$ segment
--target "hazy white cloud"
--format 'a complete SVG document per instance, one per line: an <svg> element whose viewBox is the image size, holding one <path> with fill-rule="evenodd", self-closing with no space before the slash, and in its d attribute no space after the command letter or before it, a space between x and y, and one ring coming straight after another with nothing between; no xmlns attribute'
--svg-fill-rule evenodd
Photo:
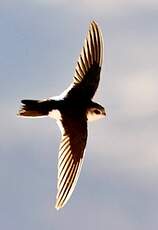
<svg viewBox="0 0 158 230"><path fill-rule="evenodd" d="M109 6L114 7L118 6L120 7L124 5L124 6L128 6L143 5L150 5L150 6L154 5L158 5L158 4L157 0L150 0L152 1L144 0L132 0L134 1L128 0L105 0L107 1L101 0L96 0L92 1L88 0L81 0L80 3L81 4L85 4L91 7L96 6L102 5L103 6ZM34 0L34 2L36 2L44 4L61 4L68 4L66 3L72 4L73 2L73 0Z"/></svg>
<svg viewBox="0 0 158 230"><path fill-rule="evenodd" d="M110 167L124 171L128 170L129 172L138 173L142 170L147 172L148 171L153 172L158 170L158 161L157 152L158 146L156 134L158 127L157 119L156 118L158 114L158 89L157 91L158 80L156 72L140 72L142 71L135 73L134 72L123 78L119 78L115 83L117 87L110 90L113 91L114 97L118 104L117 108L111 107L108 108L107 116L102 123L93 123L90 129L89 148L93 146L91 151L98 154L93 157L98 164L100 168ZM95 138L96 145L93 145L93 139L96 129L99 129L99 132Z"/></svg>
<svg viewBox="0 0 158 230"><path fill-rule="evenodd" d="M144 0L146 1L140 0L132 0L134 1L128 0L105 0L107 1L101 0L93 0L95 1L87 0L82 0L78 2L70 0L34 0L35 3L40 4L47 5L45 4L54 5L67 5L71 10L71 6L72 7L77 10L79 10L83 9L84 11L89 10L91 10L91 13L98 12L102 13L105 12L113 11L117 12L137 7L145 8L149 7L155 9L155 7L158 7L158 3L157 0L150 0L152 1Z"/></svg>
<svg viewBox="0 0 158 230"><path fill-rule="evenodd" d="M89 139L89 143L87 147L87 151L91 152L96 154L90 157L97 163L99 168L101 169L109 167L114 171L120 169L120 171L127 171L135 173L139 173L140 171L144 171L157 172L158 166L158 161L157 152L158 146L157 139L155 135L157 128L156 123L152 122L151 126L155 126L154 128L147 126L147 127L140 125L140 126L136 124L136 121L131 121L131 126L129 120L127 123L127 129L124 123L114 120L110 118L109 120L104 122L104 125L97 130L97 136L95 139L96 144L94 146L94 138L96 131L95 124L90 130ZM132 128L133 125L136 128Z"/></svg>
<svg viewBox="0 0 158 230"><path fill-rule="evenodd" d="M141 72L139 73L133 73L130 75L122 82L121 83L119 87L119 93L120 101L121 105L120 105L124 113L129 116L148 116L155 113L158 113L158 89L157 91L158 79L156 73L148 72L150 73Z"/></svg>

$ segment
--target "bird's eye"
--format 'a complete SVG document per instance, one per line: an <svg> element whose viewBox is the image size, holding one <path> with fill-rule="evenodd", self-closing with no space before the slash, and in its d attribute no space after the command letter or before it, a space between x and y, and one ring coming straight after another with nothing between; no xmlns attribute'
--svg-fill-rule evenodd
<svg viewBox="0 0 158 230"><path fill-rule="evenodd" d="M95 114L100 114L100 111L96 109L94 111Z"/></svg>

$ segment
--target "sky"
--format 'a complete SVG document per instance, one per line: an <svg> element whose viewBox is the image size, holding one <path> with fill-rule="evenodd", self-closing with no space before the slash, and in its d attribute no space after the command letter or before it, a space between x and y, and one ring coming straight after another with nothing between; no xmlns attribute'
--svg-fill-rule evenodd
<svg viewBox="0 0 158 230"><path fill-rule="evenodd" d="M80 229L137 230L158 229L158 143L157 139L158 131L158 67L157 63L158 49L157 43L158 39L158 2L154 0L149 1L137 0L130 1L126 0L82 0L77 2L70 0L13 0L0 1L0 102L1 106L0 135L0 229L11 230L37 230ZM85 159L78 183L71 198L64 208L58 211L54 208L56 192L57 160L60 137L60 132L55 122L49 118L37 119L21 119L16 117L16 113L19 107L21 99L27 98L40 99L58 95L71 83L75 65L82 46L91 20L96 20L103 32L105 46L104 51L104 60L101 75L101 80L95 99L106 108L107 118L89 124L89 133Z"/></svg>

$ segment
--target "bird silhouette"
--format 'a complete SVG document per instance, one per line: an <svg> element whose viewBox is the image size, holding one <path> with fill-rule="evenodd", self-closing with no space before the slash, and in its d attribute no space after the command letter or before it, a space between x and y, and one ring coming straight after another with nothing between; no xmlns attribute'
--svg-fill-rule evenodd
<svg viewBox="0 0 158 230"><path fill-rule="evenodd" d="M48 116L54 118L56 120L61 132L61 139L58 157L58 171L57 188L56 203L55 207L58 209L63 207L69 199L74 189L80 173L84 157L85 148L87 140L87 121L91 121L105 117L105 109L100 105L92 100L98 86L100 78L100 74L103 58L103 39L101 31L99 27L95 21L91 21L85 42L78 59L71 85L63 93L58 96L42 100L22 100L22 105L18 113L19 116L24 117L41 117Z"/></svg>

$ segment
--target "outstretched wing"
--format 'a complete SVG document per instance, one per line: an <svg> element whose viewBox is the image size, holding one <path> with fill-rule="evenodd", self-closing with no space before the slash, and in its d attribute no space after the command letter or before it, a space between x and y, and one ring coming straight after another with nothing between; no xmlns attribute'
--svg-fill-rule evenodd
<svg viewBox="0 0 158 230"><path fill-rule="evenodd" d="M63 207L69 199L74 189L79 176L83 160L84 154L84 150L86 145L87 135L87 123L86 119L80 119L79 123L77 118L77 120L72 118L63 118L63 120L57 122L60 128L62 135L62 137L59 150L58 163L58 175L57 190L56 203L55 207L58 209Z"/></svg>
<svg viewBox="0 0 158 230"><path fill-rule="evenodd" d="M101 67L103 59L103 39L101 31L95 21L92 21L90 25L89 30L87 36L76 66L74 75L73 80L73 86L70 90L66 96L71 97L76 100L77 99L91 99L94 95L99 83Z"/></svg>

